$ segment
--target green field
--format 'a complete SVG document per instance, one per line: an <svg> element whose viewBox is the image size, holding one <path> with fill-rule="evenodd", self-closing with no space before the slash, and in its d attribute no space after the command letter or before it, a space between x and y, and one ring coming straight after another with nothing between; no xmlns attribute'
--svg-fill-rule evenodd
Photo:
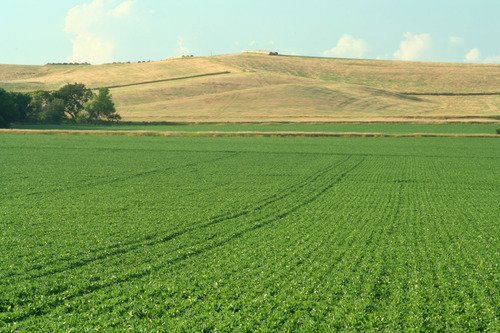
<svg viewBox="0 0 500 333"><path fill-rule="evenodd" d="M69 124L61 125L41 125L19 124L12 127L18 129L42 129L65 130L87 130L126 131L184 131L188 132L205 131L243 132L248 131L271 132L279 131L302 132L361 132L394 134L421 133L471 134L475 133L480 134L495 134L500 127L500 123L483 124L453 123L439 124L384 123L341 123L319 124L298 124L296 123L268 124L171 124L123 123L122 124L100 125L73 125Z"/></svg>
<svg viewBox="0 0 500 333"><path fill-rule="evenodd" d="M104 331L305 331L371 330L402 331L499 331L498 310L500 140L483 138L173 138L149 137L0 134L0 331Z"/></svg>

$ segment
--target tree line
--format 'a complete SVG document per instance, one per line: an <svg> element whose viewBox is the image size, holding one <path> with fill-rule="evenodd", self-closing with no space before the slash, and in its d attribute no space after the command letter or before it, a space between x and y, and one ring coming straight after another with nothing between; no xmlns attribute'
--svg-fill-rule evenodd
<svg viewBox="0 0 500 333"><path fill-rule="evenodd" d="M66 63L68 62L64 62L62 63L47 63L46 66L66 66L70 65L72 66L76 65L81 66L81 65L90 66L91 64L87 62L80 63L76 62L72 62Z"/></svg>
<svg viewBox="0 0 500 333"><path fill-rule="evenodd" d="M73 84L68 84L56 91L37 91L28 93L10 92L0 88L0 127L9 127L13 123L33 123L60 124L64 122L79 123L92 123L117 121L121 119L116 110L109 88L100 88L96 94L82 83L75 83Z"/></svg>

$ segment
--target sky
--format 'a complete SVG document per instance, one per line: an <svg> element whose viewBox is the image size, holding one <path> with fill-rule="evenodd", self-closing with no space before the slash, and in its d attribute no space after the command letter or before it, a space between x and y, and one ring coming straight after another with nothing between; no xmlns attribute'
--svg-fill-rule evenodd
<svg viewBox="0 0 500 333"><path fill-rule="evenodd" d="M0 0L0 64L44 64L50 62L89 62L95 64L119 61L157 60L183 55L218 55L258 49L296 55L395 60L486 63L500 63L500 0L241 0Z"/></svg>

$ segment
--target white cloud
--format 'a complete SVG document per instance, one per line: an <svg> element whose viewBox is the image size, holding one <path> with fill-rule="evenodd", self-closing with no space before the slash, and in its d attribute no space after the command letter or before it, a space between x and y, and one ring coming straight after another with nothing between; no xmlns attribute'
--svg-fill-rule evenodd
<svg viewBox="0 0 500 333"><path fill-rule="evenodd" d="M473 48L467 52L465 56L464 61L468 63L474 63L495 64L499 64L500 62L500 56L495 56L487 57L483 59L480 50L477 48Z"/></svg>
<svg viewBox="0 0 500 333"><path fill-rule="evenodd" d="M430 48L432 40L431 35L426 33L415 35L409 32L404 35L405 39L400 43L400 47L393 55L396 59L408 61L412 61L421 59Z"/></svg>
<svg viewBox="0 0 500 333"><path fill-rule="evenodd" d="M458 36L451 36L449 39L450 44L457 45L461 45L463 42L463 38L462 38Z"/></svg>
<svg viewBox="0 0 500 333"><path fill-rule="evenodd" d="M113 42L97 37L91 34L83 33L79 33L72 41L73 43L72 54L67 61L72 62L87 62L95 64L107 63L113 61L113 56L114 46Z"/></svg>
<svg viewBox="0 0 500 333"><path fill-rule="evenodd" d="M354 36L345 33L338 41L335 47L331 49L324 52L325 55L330 56L338 57L355 58L362 58L365 53L369 50L368 44L362 39L353 37Z"/></svg>
<svg viewBox="0 0 500 333"><path fill-rule="evenodd" d="M177 55L187 55L191 52L190 51L185 45L185 42L183 37L181 36L179 36L177 42Z"/></svg>
<svg viewBox="0 0 500 333"><path fill-rule="evenodd" d="M134 2L133 0L126 0L113 7L115 0L94 0L72 7L68 12L65 19L65 31L73 36L72 41L72 54L67 60L71 62L79 62L102 63L113 61L114 42L107 32L109 27L116 23L117 18L123 18L129 16Z"/></svg>
<svg viewBox="0 0 500 333"><path fill-rule="evenodd" d="M110 12L110 14L116 17L127 17L131 14L132 8L135 2L134 0L126 0L118 5L113 9Z"/></svg>
<svg viewBox="0 0 500 333"><path fill-rule="evenodd" d="M465 56L465 57L464 61L467 62L472 63L479 62L481 58L481 54L479 49L478 48L474 48L470 50L469 50Z"/></svg>

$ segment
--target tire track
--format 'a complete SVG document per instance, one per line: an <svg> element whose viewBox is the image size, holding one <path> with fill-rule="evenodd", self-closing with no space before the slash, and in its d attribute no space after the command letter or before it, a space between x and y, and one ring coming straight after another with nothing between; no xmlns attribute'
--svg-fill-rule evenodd
<svg viewBox="0 0 500 333"><path fill-rule="evenodd" d="M37 196L40 195L65 192L69 191L86 189L102 185L106 185L118 182L122 182L142 177L146 177L150 175L171 170L181 169L198 166L207 163L216 162L234 157L239 154L235 152L228 156L224 156L201 161L193 162L177 166L171 166L163 168L157 168L146 171L139 172L121 176L109 177L104 177L81 183L76 186L70 186L44 191L36 191L18 195L5 196L4 198L9 199Z"/></svg>
<svg viewBox="0 0 500 333"><path fill-rule="evenodd" d="M131 242L124 244L122 243L113 245L107 248L117 249L110 252L99 255L95 257L86 259L72 260L65 264L67 269L62 268L54 269L44 273L27 276L23 280L29 280L52 275L84 266L94 262L125 254L146 246L155 246L169 241L201 228L205 228L231 220L246 216L253 213L261 211L278 201L287 198L318 179L331 170L347 162L351 158L348 157L333 165L330 165L316 173L299 182L285 191L277 193L265 198L253 206L249 206L238 212L226 212L210 218L208 222L193 225L152 240L155 236L149 235L141 240ZM62 259L57 259L44 264L49 266L54 263L61 263ZM26 270L23 272L37 271L38 269L33 270ZM16 280L19 281L19 276L16 274ZM99 252L103 250L97 250L94 252ZM1 284L9 282L5 281ZM2 279L9 277L5 276Z"/></svg>
<svg viewBox="0 0 500 333"><path fill-rule="evenodd" d="M182 254L178 256L151 266L133 273L127 274L121 278L117 278L112 281L102 283L98 285L89 285L82 289L71 295L66 294L64 300L55 300L44 303L22 314L8 318L4 321L8 323L24 321L32 317L38 317L52 311L52 309L61 304L70 300L99 291L106 288L133 281L142 278L160 270L165 267L179 264L189 259L197 257L215 249L220 248L233 241L237 240L250 233L270 225L296 212L300 209L318 199L340 182L342 182L349 174L360 166L366 160L364 158L338 175L319 191L315 193L305 200L289 208L286 208L281 212L270 218L261 218L253 225L207 245L202 244L199 248ZM61 292L57 292L50 296L55 296ZM326 169L332 169L332 167Z"/></svg>

